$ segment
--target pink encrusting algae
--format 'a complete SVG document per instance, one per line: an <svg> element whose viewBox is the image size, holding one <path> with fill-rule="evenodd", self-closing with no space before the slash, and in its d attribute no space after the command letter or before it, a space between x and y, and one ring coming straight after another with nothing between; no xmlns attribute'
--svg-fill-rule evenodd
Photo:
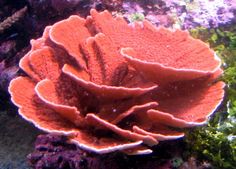
<svg viewBox="0 0 236 169"><path fill-rule="evenodd" d="M157 28L147 21L129 24L121 17L113 18L110 13L106 11L99 13L95 10L91 10L91 15L84 19L78 16L72 16L53 25L46 27L42 37L31 41L31 50L20 60L20 66L28 76L17 77L10 82L9 90L13 103L18 106L20 115L43 131L65 135L74 143L84 149L98 153L106 153L119 150L129 154L147 154L152 152L150 147L156 145L160 141L175 139L185 136L183 132L174 129L203 125L223 100L225 83L215 80L221 75L220 60L208 46L200 40L194 39L185 31L177 30L171 30L161 27Z"/></svg>

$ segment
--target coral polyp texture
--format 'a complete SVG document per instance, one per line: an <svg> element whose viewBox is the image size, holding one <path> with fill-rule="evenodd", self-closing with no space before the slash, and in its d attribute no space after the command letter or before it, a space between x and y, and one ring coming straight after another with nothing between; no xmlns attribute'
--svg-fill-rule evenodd
<svg viewBox="0 0 236 169"><path fill-rule="evenodd" d="M220 60L209 47L208 45L199 40L192 38L186 31L176 30L171 30L161 27L157 28L147 21L128 24L122 17L113 18L109 12L105 11L100 13L95 10L91 10L91 15L84 19L78 16L72 16L53 25L46 27L42 37L31 41L31 50L20 60L20 66L28 76L18 77L11 81L9 89L13 103L19 108L19 113L23 118L32 123L41 130L51 133L55 133L67 136L71 142L84 149L98 153L106 153L116 151L122 151L129 154L147 154L152 152L151 147L155 145L160 141L175 139L185 136L181 128L197 126L206 123L208 117L212 114L222 101L224 93L224 83L216 80L222 73L220 66Z"/></svg>

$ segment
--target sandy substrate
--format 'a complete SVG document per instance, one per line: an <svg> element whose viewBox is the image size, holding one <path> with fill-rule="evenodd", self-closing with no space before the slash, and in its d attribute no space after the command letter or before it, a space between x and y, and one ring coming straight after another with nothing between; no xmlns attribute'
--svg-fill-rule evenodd
<svg viewBox="0 0 236 169"><path fill-rule="evenodd" d="M10 115L5 112L0 112L0 169L27 169L31 168L27 165L26 156L31 152L32 152L34 146L33 145L37 135L39 134L39 131L36 129L31 125L17 115L18 116L12 115Z"/></svg>

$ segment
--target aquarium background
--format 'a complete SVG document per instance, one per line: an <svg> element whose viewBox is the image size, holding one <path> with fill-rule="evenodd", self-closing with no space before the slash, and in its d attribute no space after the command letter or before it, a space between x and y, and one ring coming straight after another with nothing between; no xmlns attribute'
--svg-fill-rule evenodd
<svg viewBox="0 0 236 169"><path fill-rule="evenodd" d="M10 168L26 169L31 167L40 168L52 167L57 168L63 162L67 164L71 168L76 168L75 164L79 161L77 168L96 168L96 166L104 166L104 168L150 168L150 166L157 168L178 168L182 169L187 168L235 168L236 160L236 16L236 4L235 0L170 0L163 1L159 0L88 0L43 0L39 1L35 0L0 0L0 169L12 169ZM84 17L88 15L91 8L95 8L100 11L107 9L114 15L124 15L129 22L140 21L146 19L157 25L162 25L166 27L184 29L188 30L194 38L198 38L208 43L216 52L223 62L224 74L221 78L227 83L225 101L218 110L211 118L209 124L189 131L186 137L180 140L158 145L153 155L142 157L131 157L119 154L110 154L99 157L92 154L85 155L75 147L64 143L65 139L58 136L54 136L46 135L35 128L26 122L18 116L16 107L11 103L7 89L11 79L24 73L18 67L19 61L30 48L29 40L40 37L45 26L52 24L73 14L77 14ZM53 156L60 148L60 152L57 157ZM39 137L34 147L36 137L41 134L44 134ZM71 158L64 158L69 154ZM61 155L62 161L58 160Z"/></svg>

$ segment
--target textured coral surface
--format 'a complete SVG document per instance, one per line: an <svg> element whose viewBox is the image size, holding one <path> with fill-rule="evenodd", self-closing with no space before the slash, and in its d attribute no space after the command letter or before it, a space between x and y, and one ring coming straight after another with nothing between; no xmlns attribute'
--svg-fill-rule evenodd
<svg viewBox="0 0 236 169"><path fill-rule="evenodd" d="M31 122L37 127L47 132L52 132L67 135L70 140L84 149L100 153L106 153L120 150L130 154L147 154L153 152L149 148L160 141L180 138L185 134L174 128L184 128L204 124L223 99L224 91L223 92L224 82L214 82L222 72L220 68L220 60L208 46L199 40L193 39L187 32L178 30L171 30L164 28L156 28L147 21L129 24L121 17L113 18L110 13L106 11L99 13L95 10L91 10L91 16L84 19L77 16L72 16L53 25L46 27L42 37L31 41L31 50L20 60L20 66L28 76L22 76L15 79L10 83L9 91L12 97L12 102L19 107L19 113L22 117Z"/></svg>

